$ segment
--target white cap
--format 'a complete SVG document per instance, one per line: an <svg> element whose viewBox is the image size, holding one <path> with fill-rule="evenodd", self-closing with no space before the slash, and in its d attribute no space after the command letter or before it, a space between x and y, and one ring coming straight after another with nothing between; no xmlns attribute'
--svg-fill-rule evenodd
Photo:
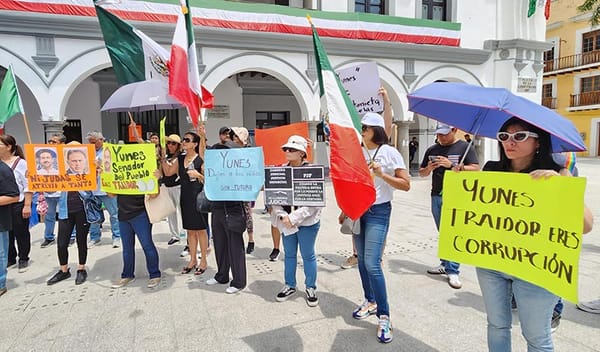
<svg viewBox="0 0 600 352"><path fill-rule="evenodd" d="M378 126L384 128L385 128L385 124L384 120L382 116L376 113L371 112L367 112L362 118L361 123L362 125L371 126Z"/></svg>
<svg viewBox="0 0 600 352"><path fill-rule="evenodd" d="M302 152L306 153L306 149L308 144L306 140L306 139L301 136L297 135L294 135L290 136L286 144L285 144L280 148L290 148L296 150L302 151Z"/></svg>
<svg viewBox="0 0 600 352"><path fill-rule="evenodd" d="M438 124L436 127L435 135L436 134L440 134L445 135L451 132L451 131L453 127L445 124L439 123Z"/></svg>

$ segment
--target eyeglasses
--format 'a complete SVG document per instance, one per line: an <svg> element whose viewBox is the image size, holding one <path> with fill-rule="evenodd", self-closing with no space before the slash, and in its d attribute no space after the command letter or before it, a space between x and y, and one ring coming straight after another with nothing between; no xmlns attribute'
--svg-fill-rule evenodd
<svg viewBox="0 0 600 352"><path fill-rule="evenodd" d="M506 142L510 140L508 139L512 139L514 142L518 142L518 143L526 141L529 137L535 138L539 137L537 133L532 132L528 131L517 131L519 132L511 133L513 134L506 132L498 132L497 135L497 139L501 142Z"/></svg>
<svg viewBox="0 0 600 352"><path fill-rule="evenodd" d="M362 124L361 128L363 132L367 131L371 126L363 125Z"/></svg>
<svg viewBox="0 0 600 352"><path fill-rule="evenodd" d="M176 145L179 143L172 141L167 141L167 145Z"/></svg>
<svg viewBox="0 0 600 352"><path fill-rule="evenodd" d="M50 140L46 143L51 144L56 144L59 143L53 140Z"/></svg>
<svg viewBox="0 0 600 352"><path fill-rule="evenodd" d="M191 139L186 137L181 140L184 142L191 142Z"/></svg>
<svg viewBox="0 0 600 352"><path fill-rule="evenodd" d="M283 148L281 149L285 152L289 152L291 153L293 152L297 152L298 150L290 148Z"/></svg>

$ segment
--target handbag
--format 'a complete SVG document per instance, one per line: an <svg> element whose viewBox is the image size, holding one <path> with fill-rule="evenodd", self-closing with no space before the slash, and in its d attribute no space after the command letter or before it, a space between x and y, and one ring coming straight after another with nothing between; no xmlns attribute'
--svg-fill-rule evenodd
<svg viewBox="0 0 600 352"><path fill-rule="evenodd" d="M360 234L360 219L354 220L350 219L349 217L345 217L341 224L340 231L342 234L355 235Z"/></svg>
<svg viewBox="0 0 600 352"><path fill-rule="evenodd" d="M80 197L82 200L86 217L87 222L90 224L99 224L103 223L105 219L104 215L104 211L102 209L102 202L99 197L95 196L91 191L79 191Z"/></svg>
<svg viewBox="0 0 600 352"><path fill-rule="evenodd" d="M205 193L204 190L200 192L199 192L196 199L196 210L201 213L210 213L212 209L212 201L207 198Z"/></svg>
<svg viewBox="0 0 600 352"><path fill-rule="evenodd" d="M147 194L145 195L144 200L146 211L148 215L150 223L154 224L159 222L175 212L176 212L176 207L173 201L169 196L167 188L165 185L161 185L158 193L155 197L151 197Z"/></svg>

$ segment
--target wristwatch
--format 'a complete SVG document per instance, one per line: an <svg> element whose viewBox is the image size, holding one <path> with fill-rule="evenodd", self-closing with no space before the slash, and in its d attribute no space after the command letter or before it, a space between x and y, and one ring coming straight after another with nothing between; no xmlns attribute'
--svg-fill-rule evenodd
<svg viewBox="0 0 600 352"><path fill-rule="evenodd" d="M452 162L451 165L451 169L455 168L458 164L456 162Z"/></svg>

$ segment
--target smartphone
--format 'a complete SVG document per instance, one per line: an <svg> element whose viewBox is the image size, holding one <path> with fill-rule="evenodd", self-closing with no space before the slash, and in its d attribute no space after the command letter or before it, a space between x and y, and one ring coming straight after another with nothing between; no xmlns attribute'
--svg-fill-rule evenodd
<svg viewBox="0 0 600 352"><path fill-rule="evenodd" d="M438 158L438 156L434 156L430 155L429 158L430 161L432 162L436 162Z"/></svg>

